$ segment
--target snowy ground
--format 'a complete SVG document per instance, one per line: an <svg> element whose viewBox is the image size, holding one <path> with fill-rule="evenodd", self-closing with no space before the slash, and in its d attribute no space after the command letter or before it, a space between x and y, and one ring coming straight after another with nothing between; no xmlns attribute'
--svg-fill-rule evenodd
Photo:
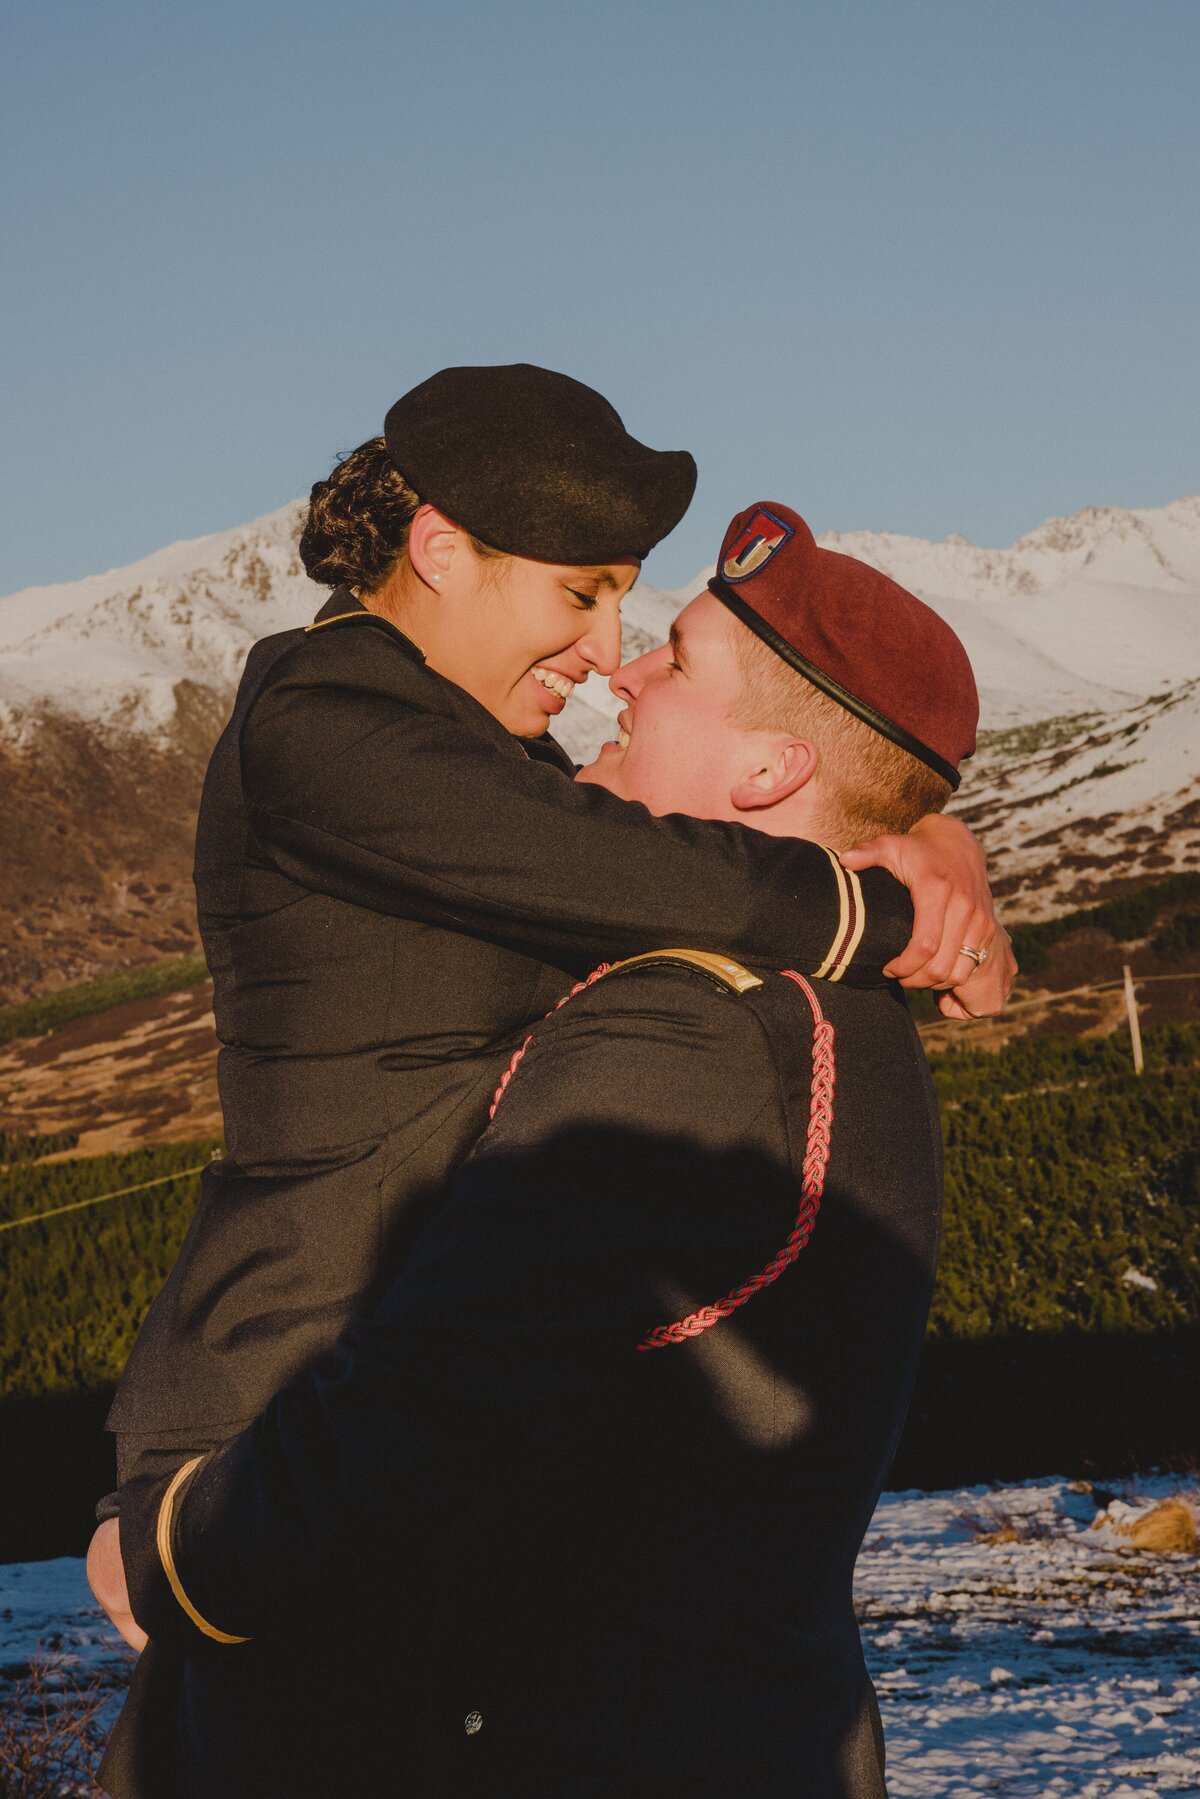
<svg viewBox="0 0 1200 1799"><path fill-rule="evenodd" d="M1180 1489L1180 1480L1152 1477L1114 1492L1081 1491L1060 1480L938 1494L890 1494L882 1500L859 1563L858 1597L867 1654L879 1691L889 1748L889 1789L893 1799L960 1799L961 1795L998 1794L1024 1799L1125 1799L1144 1794L1200 1795L1200 1559L1182 1554L1153 1554L1134 1548L1118 1528L1156 1498ZM127 1675L129 1658L90 1601L81 1561L0 1566L0 1702L37 1651L65 1683L94 1671L117 1694Z"/></svg>
<svg viewBox="0 0 1200 1799"><path fill-rule="evenodd" d="M864 1640L885 1718L891 1799L956 1799L964 1793L1123 1799L1132 1794L1200 1794L1200 1562L1192 1556L1141 1553L1109 1522L1123 1507L1179 1490L1179 1480L1146 1479L1109 1509L1106 1494L1078 1493L1062 1480L957 1493L887 1495L880 1505L860 1559L857 1585ZM987 1542L980 1537L1014 1534L1017 1541Z"/></svg>

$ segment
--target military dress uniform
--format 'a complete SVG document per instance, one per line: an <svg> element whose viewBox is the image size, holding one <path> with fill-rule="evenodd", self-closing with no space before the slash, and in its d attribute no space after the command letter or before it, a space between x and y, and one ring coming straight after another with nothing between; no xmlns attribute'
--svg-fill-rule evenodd
<svg viewBox="0 0 1200 1799"><path fill-rule="evenodd" d="M693 1791L732 1791L769 1799L877 1799L885 1792L878 1718L851 1604L852 1567L901 1429L933 1281L941 1189L941 1141L926 1063L901 996L686 956L641 959L600 978L537 1028L502 1093L492 1122L374 1313L354 1324L333 1354L288 1384L249 1431L169 1482L146 1475L129 1489L121 1526L134 1613L153 1635L228 1671L278 1640L354 1658L354 1674L311 1736L308 1792L405 1793L432 1799L632 1799Z"/></svg>
<svg viewBox="0 0 1200 1799"><path fill-rule="evenodd" d="M881 965L905 944L912 918L907 893L879 870L849 877L821 847L679 816L660 819L593 786L575 785L551 740L523 746L465 692L427 667L418 647L340 588L310 626L256 644L206 779L198 827L195 879L201 933L213 980L227 1153L204 1174L200 1203L177 1264L142 1329L111 1412L122 1477L173 1470L187 1455L233 1438L289 1380L331 1347L350 1318L373 1304L445 1197L447 1179L480 1132L505 1049L595 962L681 941L879 986ZM143 1657L101 1776L116 1799L170 1794L181 1674L153 1649ZM208 1741L265 1729L263 1708L246 1695L286 1659L275 1649L224 1694L220 1676L189 1661L184 1671L184 1731L209 1707Z"/></svg>

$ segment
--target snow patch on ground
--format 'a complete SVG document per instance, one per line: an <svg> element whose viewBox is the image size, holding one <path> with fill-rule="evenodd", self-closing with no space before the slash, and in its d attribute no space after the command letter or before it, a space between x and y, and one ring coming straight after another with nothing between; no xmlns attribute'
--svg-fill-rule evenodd
<svg viewBox="0 0 1200 1799"><path fill-rule="evenodd" d="M881 1501L859 1561L856 1588L866 1655L879 1693L888 1747L888 1785L892 1799L956 1799L993 1792L1015 1799L1130 1799L1134 1794L1200 1794L1200 1564L1194 1556L1140 1553L1117 1527L1181 1484L1178 1479L1151 1478L1117 1494L1080 1492L1061 1479L941 1494L888 1494Z"/></svg>
<svg viewBox="0 0 1200 1799"><path fill-rule="evenodd" d="M1200 1793L1200 1560L1184 1554L1153 1555L1132 1547L1126 1529L1160 1497L1180 1490L1179 1478L1149 1477L1105 1492L1056 1479L935 1494L902 1493L883 1496L859 1560L856 1593L867 1658L878 1688L888 1746L888 1786L893 1799L965 1799L966 1795L999 1794L1015 1799L1114 1799ZM114 1712L132 1661L89 1597L82 1560L0 1566L0 1698L37 1653L68 1683L93 1672L112 1688Z"/></svg>

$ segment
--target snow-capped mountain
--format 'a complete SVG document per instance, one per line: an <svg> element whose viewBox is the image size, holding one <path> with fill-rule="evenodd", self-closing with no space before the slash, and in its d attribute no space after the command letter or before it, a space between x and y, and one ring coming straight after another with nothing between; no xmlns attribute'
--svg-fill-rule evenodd
<svg viewBox="0 0 1200 1799"><path fill-rule="evenodd" d="M157 734L170 730L176 719L178 684L183 681L209 689L224 701L235 686L247 648L257 638L310 619L316 591L306 577L295 548L302 509L297 502L238 529L171 545L130 566L62 585L28 588L0 600L0 728L20 741L38 720L53 712L107 727Z"/></svg>
<svg viewBox="0 0 1200 1799"><path fill-rule="evenodd" d="M828 534L820 542L879 567L923 597L958 630L973 658L982 694L985 731L1087 709L1124 707L1200 673L1200 497L1152 510L1089 509L1070 518L1050 520L1006 550L981 549L956 536L938 544L883 531ZM255 638L308 618L320 596L304 576L294 545L301 508L297 502L238 529L168 547L126 568L58 586L30 588L0 600L0 724L13 733L49 709L94 722L152 731L170 728L176 684L184 679L224 694L231 689L247 647ZM673 614L708 578L707 569L687 587L667 595L639 583L626 603L627 654L661 640ZM595 679L581 690L559 729L571 747L582 750L598 725L585 714L612 715L609 698Z"/></svg>
<svg viewBox="0 0 1200 1799"><path fill-rule="evenodd" d="M1093 509L1047 522L1006 550L980 548L957 536L936 543L883 531L830 534L819 541L883 569L924 598L958 630L975 664L983 702L981 754L967 772L958 805L984 835L1002 888L1019 897L1019 914L1038 915L1089 894L1099 880L1178 867L1200 844L1200 497L1149 510ZM296 550L299 502L233 530L168 547L122 570L0 597L0 756L13 802L0 826L1 888L42 942L56 937L56 920L78 900L65 971L84 970L91 956L83 921L108 908L104 894L146 872L146 846L157 796L171 790L170 869L159 868L164 905L186 913L186 866L176 871L204 761L229 703L245 653L254 639L309 619L323 596L305 578ZM618 703L595 678L577 691L555 730L578 760L589 759L611 731ZM708 569L684 589L664 594L640 582L625 604L627 656L663 641L673 613L705 583ZM11 948L0 954L0 989L25 990L34 978L28 956ZM149 897L142 909L154 920L162 908ZM120 928L143 934L130 916Z"/></svg>

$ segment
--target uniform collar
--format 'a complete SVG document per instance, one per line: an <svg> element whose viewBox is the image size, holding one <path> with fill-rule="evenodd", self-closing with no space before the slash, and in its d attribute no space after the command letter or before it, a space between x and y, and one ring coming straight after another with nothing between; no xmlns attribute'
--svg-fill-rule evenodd
<svg viewBox="0 0 1200 1799"><path fill-rule="evenodd" d="M335 619L352 617L358 614L389 634L398 645L412 658L424 665L426 657L417 644L389 620L364 605L356 592L347 585L336 587L314 617L314 625L324 624Z"/></svg>
<svg viewBox="0 0 1200 1799"><path fill-rule="evenodd" d="M349 585L340 585L332 590L324 603L314 616L314 622L320 623L330 618L357 610L367 611Z"/></svg>

